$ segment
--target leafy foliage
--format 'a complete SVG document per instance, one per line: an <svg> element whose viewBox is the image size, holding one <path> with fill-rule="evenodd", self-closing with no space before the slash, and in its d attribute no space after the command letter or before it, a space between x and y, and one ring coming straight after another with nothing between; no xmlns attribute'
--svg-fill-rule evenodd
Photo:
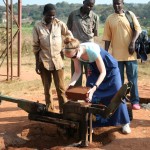
<svg viewBox="0 0 150 150"><path fill-rule="evenodd" d="M130 10L134 12L139 19L141 25L146 27L150 26L150 2L146 4L139 4L129 3L125 3L125 5L124 9L126 10ZM57 13L57 17L63 21L66 22L69 15L72 11L81 7L83 5L81 4L70 4L66 2L60 2L62 3L58 3L54 6L56 6ZM25 5L27 6L23 6L22 13L22 18L32 17L35 23L37 20L41 20L43 9L44 5ZM94 10L94 12L98 14L100 19L100 23L104 23L108 15L109 15L114 12L112 5L108 5L104 4L100 5L99 3L99 5L95 5ZM1 21L2 14L5 10L5 8L4 6L0 6L0 19ZM13 5L14 9L14 14L17 14L17 7L18 7L17 3Z"/></svg>

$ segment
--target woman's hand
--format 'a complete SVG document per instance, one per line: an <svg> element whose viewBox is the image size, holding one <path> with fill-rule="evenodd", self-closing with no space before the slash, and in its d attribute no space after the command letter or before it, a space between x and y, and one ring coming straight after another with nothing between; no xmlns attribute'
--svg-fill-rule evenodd
<svg viewBox="0 0 150 150"><path fill-rule="evenodd" d="M93 94L96 90L96 86L92 86L94 87L92 88L87 92L88 96L88 99L87 97L86 102L91 102L92 100Z"/></svg>

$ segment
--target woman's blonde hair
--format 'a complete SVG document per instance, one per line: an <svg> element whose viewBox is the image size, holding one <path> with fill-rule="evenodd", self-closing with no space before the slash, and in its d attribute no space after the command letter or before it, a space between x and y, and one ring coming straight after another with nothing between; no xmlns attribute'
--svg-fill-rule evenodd
<svg viewBox="0 0 150 150"><path fill-rule="evenodd" d="M80 43L78 39L70 37L69 35L68 38L67 36L64 40L65 48L67 50L75 49L79 47Z"/></svg>

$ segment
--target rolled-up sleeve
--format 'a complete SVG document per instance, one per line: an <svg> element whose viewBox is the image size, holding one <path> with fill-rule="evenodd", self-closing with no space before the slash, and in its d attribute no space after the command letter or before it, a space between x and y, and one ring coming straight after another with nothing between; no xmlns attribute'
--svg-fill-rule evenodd
<svg viewBox="0 0 150 150"><path fill-rule="evenodd" d="M68 28L66 24L62 22L62 27L61 31L63 36L69 36L73 37L73 34L72 33Z"/></svg>

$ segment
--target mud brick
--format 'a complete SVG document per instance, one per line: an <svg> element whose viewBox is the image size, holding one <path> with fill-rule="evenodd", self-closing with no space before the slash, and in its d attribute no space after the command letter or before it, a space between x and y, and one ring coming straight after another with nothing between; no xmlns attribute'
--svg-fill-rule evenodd
<svg viewBox="0 0 150 150"><path fill-rule="evenodd" d="M67 93L65 93L68 100L76 101L79 100L86 100L87 96L88 98L88 93L87 93L90 89L90 87L77 86L75 87L71 87L65 92Z"/></svg>

